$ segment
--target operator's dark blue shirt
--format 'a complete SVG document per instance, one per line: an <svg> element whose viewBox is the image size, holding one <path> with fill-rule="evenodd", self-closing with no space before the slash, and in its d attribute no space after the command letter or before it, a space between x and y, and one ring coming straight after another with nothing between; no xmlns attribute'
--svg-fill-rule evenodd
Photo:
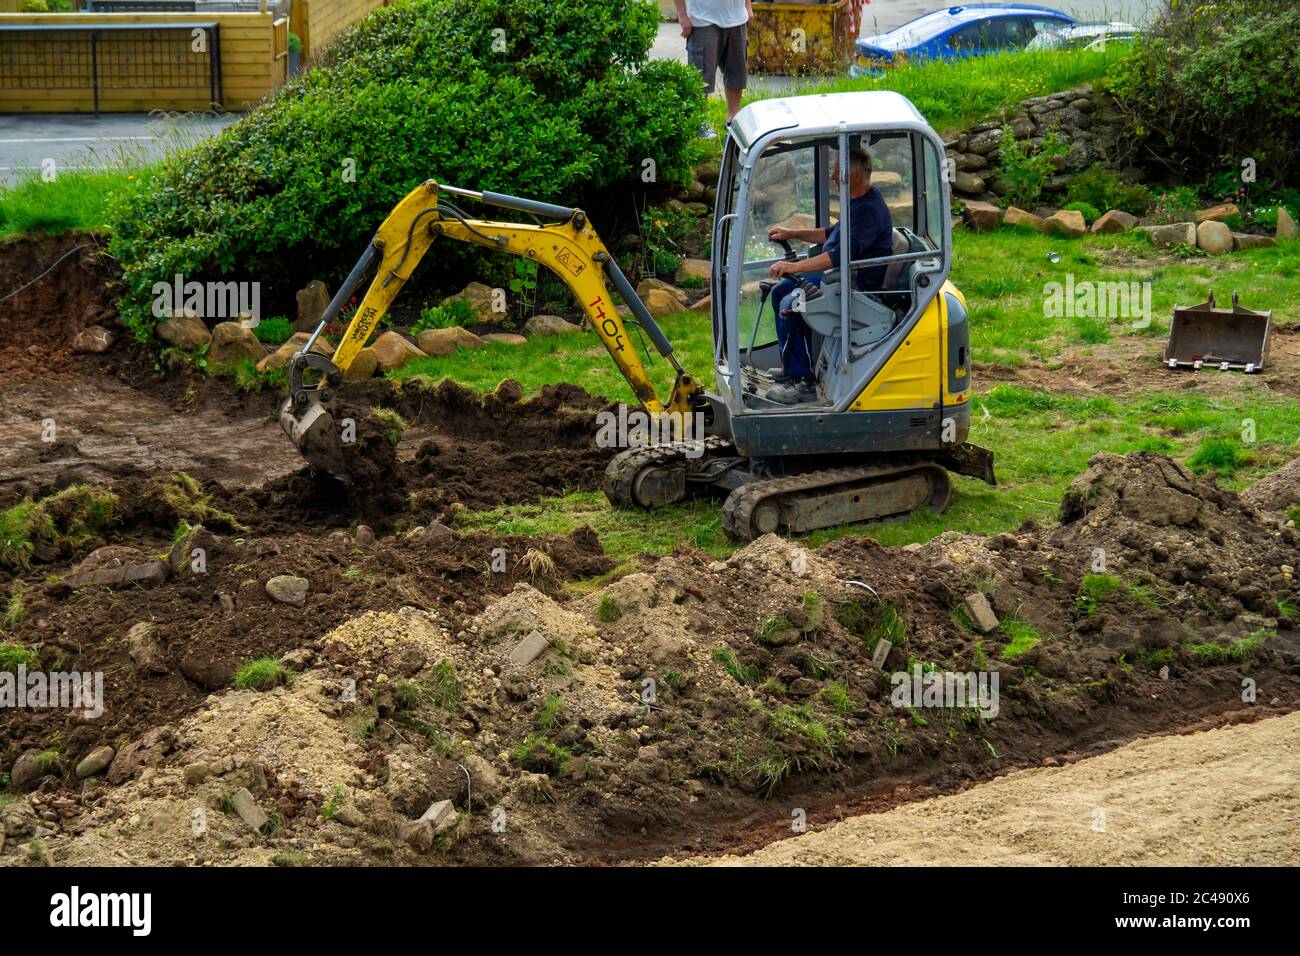
<svg viewBox="0 0 1300 956"><path fill-rule="evenodd" d="M893 247L892 216L879 190L873 187L861 196L851 200L850 206L851 234L850 260L858 260L891 255ZM868 269L860 269L855 277L855 288L873 293L882 290L887 265ZM839 222L828 233L822 250L830 255L834 267L838 269L841 243Z"/></svg>

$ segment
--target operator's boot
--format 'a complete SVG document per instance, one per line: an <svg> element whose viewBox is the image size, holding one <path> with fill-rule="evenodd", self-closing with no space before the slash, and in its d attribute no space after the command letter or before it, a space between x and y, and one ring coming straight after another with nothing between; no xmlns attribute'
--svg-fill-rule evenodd
<svg viewBox="0 0 1300 956"><path fill-rule="evenodd" d="M782 404L798 404L815 401L817 397L816 390L813 383L805 379L792 379L786 383L776 385L768 390L766 396L768 400Z"/></svg>

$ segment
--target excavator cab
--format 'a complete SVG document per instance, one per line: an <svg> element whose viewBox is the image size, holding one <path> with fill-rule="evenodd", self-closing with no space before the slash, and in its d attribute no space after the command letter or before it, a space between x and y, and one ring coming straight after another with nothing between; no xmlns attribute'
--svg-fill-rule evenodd
<svg viewBox="0 0 1300 956"><path fill-rule="evenodd" d="M336 399L352 361L435 239L457 240L532 259L563 279L646 413L704 424L705 435L620 451L608 464L603 489L614 506L650 509L695 495L723 495L722 526L736 540L903 515L920 508L943 511L951 491L949 471L994 481L991 452L968 444L971 394L970 334L964 297L948 280L952 248L944 144L907 99L893 92L862 92L758 101L742 109L731 124L720 169L712 244L712 374L702 379L681 366L668 340L582 210L428 181L410 192L384 222L323 316L318 334L367 278L374 277L331 359L313 354L311 342L290 360L291 394L281 409L282 426L312 467L345 478ZM806 327L806 356L815 384L802 402L776 400L783 370L771 299L778 291L769 271L776 260L800 261L821 254L818 244L768 241L769 229L778 225L809 231L838 252L804 280L791 304ZM872 186L889 210L890 228L865 258L853 259L854 241L832 243L830 230L854 237L853 202L866 194L850 173L851 155L863 164L862 149L870 156ZM637 326L676 374L670 394L658 395L627 326ZM475 219L460 203L487 204L532 216L536 224ZM631 313L618 310L615 294Z"/></svg>

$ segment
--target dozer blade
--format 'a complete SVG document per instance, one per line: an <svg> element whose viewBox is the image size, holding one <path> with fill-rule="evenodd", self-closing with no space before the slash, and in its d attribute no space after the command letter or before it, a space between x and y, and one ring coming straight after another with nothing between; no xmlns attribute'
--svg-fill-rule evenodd
<svg viewBox="0 0 1300 956"><path fill-rule="evenodd" d="M337 369L328 359L314 353L297 353L290 361L291 395L281 406L279 413L281 427L303 457L313 469L343 479L347 477L340 431L333 414L333 386L342 378ZM317 387L305 387L302 383L302 373L307 367L322 372L322 379Z"/></svg>
<svg viewBox="0 0 1300 956"><path fill-rule="evenodd" d="M1174 307L1168 342L1162 359L1168 368L1189 368L1198 370L1206 366L1227 371L1258 372L1264 367L1267 357L1271 327L1271 311L1258 312L1241 307L1234 292L1232 309L1216 308L1212 291L1206 303L1190 307Z"/></svg>

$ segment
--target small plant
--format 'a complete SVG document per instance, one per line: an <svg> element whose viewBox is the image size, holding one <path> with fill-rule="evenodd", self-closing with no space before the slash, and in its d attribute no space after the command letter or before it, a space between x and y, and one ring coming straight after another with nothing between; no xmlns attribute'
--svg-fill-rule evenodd
<svg viewBox="0 0 1300 956"><path fill-rule="evenodd" d="M557 566L553 559L547 552L529 547L520 560L519 564L530 579L536 581L544 578L553 577L557 572Z"/></svg>
<svg viewBox="0 0 1300 956"><path fill-rule="evenodd" d="M342 805L346 797L346 792L342 785L335 785L330 798L322 809L322 815L326 821L332 820L336 812Z"/></svg>
<svg viewBox="0 0 1300 956"><path fill-rule="evenodd" d="M58 746L50 746L36 755L33 762L38 771L42 774L54 773L59 771L62 759Z"/></svg>
<svg viewBox="0 0 1300 956"><path fill-rule="evenodd" d="M1028 142L1017 140L1010 128L1005 128L1000 145L1002 161L1001 176L1008 185L1006 197L1009 202L1018 206L1032 208L1039 200L1048 182L1055 173L1054 157L1068 153L1069 147L1056 129L1050 129L1044 137L1041 148L1035 153Z"/></svg>
<svg viewBox="0 0 1300 956"><path fill-rule="evenodd" d="M1151 217L1155 222L1163 224L1179 223L1192 221L1200 206L1200 201L1194 189L1187 187L1177 187L1161 194L1152 206Z"/></svg>
<svg viewBox="0 0 1300 956"><path fill-rule="evenodd" d="M294 333L293 323L287 318L278 316L260 320L252 329L255 337L262 343L277 346L282 344L290 339Z"/></svg>
<svg viewBox="0 0 1300 956"><path fill-rule="evenodd" d="M6 642L0 644L0 671L7 672L16 672L20 666L29 671L35 671L39 666L39 657L33 650L20 644Z"/></svg>
<svg viewBox="0 0 1300 956"><path fill-rule="evenodd" d="M4 623L6 627L15 628L21 625L27 619L27 610L25 602L26 590L22 582L16 580L6 606L4 617Z"/></svg>
<svg viewBox="0 0 1300 956"><path fill-rule="evenodd" d="M712 653L713 659L721 663L725 671L740 684L748 686L757 683L762 675L758 668L740 663L731 649L727 648L716 648Z"/></svg>
<svg viewBox="0 0 1300 956"><path fill-rule="evenodd" d="M1025 654L1042 644L1043 637L1032 625L1013 616L1002 622L1001 627L1010 640L1007 646L1001 654L1002 660L1012 660Z"/></svg>
<svg viewBox="0 0 1300 956"><path fill-rule="evenodd" d="M842 715L847 715L856 709L857 703L852 697L843 683L836 681L819 690L819 696L832 710Z"/></svg>
<svg viewBox="0 0 1300 956"><path fill-rule="evenodd" d="M1071 181L1066 192L1067 209L1082 204L1101 212L1116 209L1137 216L1145 215L1151 200L1149 190L1144 186L1127 182L1113 172L1100 165L1095 165L1077 174ZM1092 220L1085 211L1085 218Z"/></svg>
<svg viewBox="0 0 1300 956"><path fill-rule="evenodd" d="M543 770L562 773L572 757L572 751L539 734L533 733L526 736L511 752L511 761L527 768L536 767Z"/></svg>
<svg viewBox="0 0 1300 956"><path fill-rule="evenodd" d="M439 305L423 309L418 320L409 330L412 335L416 335L422 331L458 327L465 327L476 323L477 316L473 306L464 299L451 298Z"/></svg>
<svg viewBox="0 0 1300 956"><path fill-rule="evenodd" d="M459 704L461 697L461 688L455 672L454 666L450 661L443 660L434 665L431 683L429 687L429 692L435 704L445 709L450 709Z"/></svg>
<svg viewBox="0 0 1300 956"><path fill-rule="evenodd" d="M896 647L906 644L906 621L892 605L886 604L879 611L864 638L869 649L874 653L876 645L882 638L888 640Z"/></svg>
<svg viewBox="0 0 1300 956"><path fill-rule="evenodd" d="M1085 617L1092 617L1108 595L1124 587L1124 583L1117 575L1089 573L1083 576L1080 592L1075 601L1076 610Z"/></svg>
<svg viewBox="0 0 1300 956"><path fill-rule="evenodd" d="M545 733L550 733L562 726L564 722L563 706L561 697L556 694L549 694L545 699L543 705L538 711L536 717L537 726Z"/></svg>
<svg viewBox="0 0 1300 956"><path fill-rule="evenodd" d="M612 595L606 594L600 597L596 611L597 619L603 623L613 623L621 619L623 611L618 601Z"/></svg>
<svg viewBox="0 0 1300 956"><path fill-rule="evenodd" d="M1081 213L1088 224L1090 224L1100 217L1101 213L1097 208L1089 203L1082 201L1076 201L1070 203L1063 207L1066 211L1077 211Z"/></svg>
<svg viewBox="0 0 1300 956"><path fill-rule="evenodd" d="M239 689L265 691L287 683L293 679L294 672L282 664L278 659L269 656L246 662L238 668L235 675L235 684Z"/></svg>
<svg viewBox="0 0 1300 956"><path fill-rule="evenodd" d="M768 617L761 622L755 636L760 643L769 643L779 634L790 629L792 625L783 617Z"/></svg>
<svg viewBox="0 0 1300 956"><path fill-rule="evenodd" d="M383 429L385 437L391 445L396 446L402 441L406 428L406 424L402 417L394 410L383 408L372 408L369 417L378 421Z"/></svg>

